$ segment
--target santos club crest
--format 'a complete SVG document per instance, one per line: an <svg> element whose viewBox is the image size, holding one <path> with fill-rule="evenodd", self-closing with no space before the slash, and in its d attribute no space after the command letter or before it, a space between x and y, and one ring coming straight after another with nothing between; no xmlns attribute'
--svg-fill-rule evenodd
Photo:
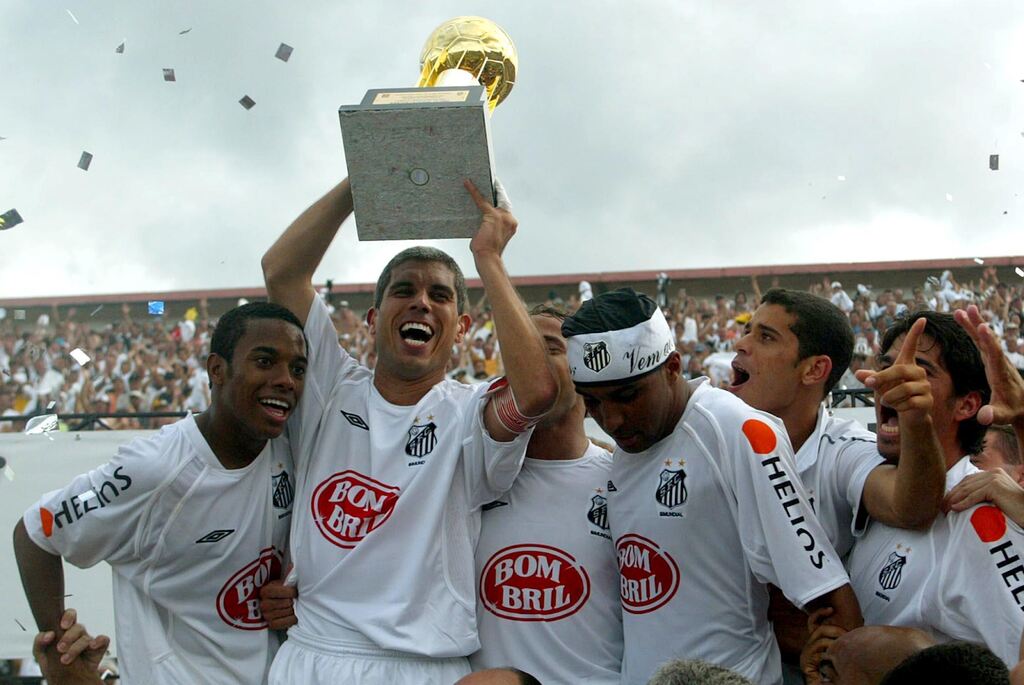
<svg viewBox="0 0 1024 685"><path fill-rule="evenodd" d="M591 497L591 507L587 515L588 520L594 525L603 530L608 530L609 526L607 514L607 499L600 495L595 495Z"/></svg>
<svg viewBox="0 0 1024 685"><path fill-rule="evenodd" d="M585 366L593 372L597 373L604 369L611 361L607 345L603 340L595 343L584 343L583 350L583 362Z"/></svg>
<svg viewBox="0 0 1024 685"><path fill-rule="evenodd" d="M405 446L405 451L407 455L419 458L430 454L436 445L436 425L433 421L424 425L414 424L408 431L409 439Z"/></svg>
<svg viewBox="0 0 1024 685"><path fill-rule="evenodd" d="M274 507L280 509L287 509L291 507L294 495L293 487L286 471L282 471L281 473L272 477L273 491L272 499Z"/></svg>
<svg viewBox="0 0 1024 685"><path fill-rule="evenodd" d="M656 501L667 508L672 509L685 503L687 499L687 491L685 485L686 472L682 469L675 470L663 469L660 474L659 483L655 496Z"/></svg>
<svg viewBox="0 0 1024 685"><path fill-rule="evenodd" d="M879 575L879 582L882 588L889 590L893 590L900 584L902 576L902 569L906 565L907 557L899 554L894 551L888 557L886 565L883 567Z"/></svg>

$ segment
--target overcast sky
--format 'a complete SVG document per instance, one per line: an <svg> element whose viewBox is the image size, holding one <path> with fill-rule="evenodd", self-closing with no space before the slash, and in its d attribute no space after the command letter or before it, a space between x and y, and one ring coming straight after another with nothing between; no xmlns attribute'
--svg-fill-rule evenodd
<svg viewBox="0 0 1024 685"><path fill-rule="evenodd" d="M415 85L422 42L438 23L458 14L483 14L506 28L521 54L517 85L491 121L498 174L509 189L521 227L505 255L512 275L746 265L1024 254L1024 13L1020 0L910 0L691 2L568 0L562 2L262 1L0 0L0 213L17 207L26 223L0 233L0 297L260 286L259 257L291 220L346 173L336 109L359 101L368 88ZM359 243L348 224L327 254L316 280L371 282L402 243ZM466 240L438 243L473 272ZM273 58L281 41L295 47L288 63ZM75 168L83 149L95 155L88 173ZM1000 171L988 170L989 154L1000 154ZM162 68L175 68L177 82L164 83ZM237 103L247 93L257 104L248 112Z"/></svg>

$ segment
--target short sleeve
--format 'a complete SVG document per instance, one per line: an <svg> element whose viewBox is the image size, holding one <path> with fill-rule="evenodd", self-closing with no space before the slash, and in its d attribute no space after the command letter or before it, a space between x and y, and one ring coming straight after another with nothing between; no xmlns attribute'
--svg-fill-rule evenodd
<svg viewBox="0 0 1024 685"><path fill-rule="evenodd" d="M870 473L877 467L886 462L878 452L876 443L868 438L852 437L850 444L837 455L835 467L835 476L838 493L849 506L852 513L851 524L851 533L856 537L862 536L867 524L868 518L865 511L862 516L861 509L865 484Z"/></svg>
<svg viewBox="0 0 1024 685"><path fill-rule="evenodd" d="M983 505L951 516L935 525L950 525L948 544L938 550L939 557L927 582L921 607L923 618L928 625L956 639L983 643L1012 668L1019 660L1019 647L1024 626L1024 533L995 506Z"/></svg>
<svg viewBox="0 0 1024 685"><path fill-rule="evenodd" d="M788 438L773 418L766 415L753 414L737 417L735 435L724 435L723 462L731 476L737 504L737 524L750 569L760 581L778 586L792 603L800 607L812 600L849 582L847 575L813 510L803 485L797 475L793 453Z"/></svg>
<svg viewBox="0 0 1024 685"><path fill-rule="evenodd" d="M132 441L121 447L113 460L75 478L66 487L46 493L39 501L24 513L23 518L28 534L36 545L49 553L61 556L76 566L86 568L105 560L112 564L125 563L139 558L139 542L153 493L172 469L162 458L166 456L156 449L159 442L152 438Z"/></svg>
<svg viewBox="0 0 1024 685"><path fill-rule="evenodd" d="M486 394L489 385L481 384L474 389L464 416L462 458L470 508L474 510L496 499L511 488L521 468L533 427L508 442L498 442L489 435L483 422L483 414L490 399Z"/></svg>

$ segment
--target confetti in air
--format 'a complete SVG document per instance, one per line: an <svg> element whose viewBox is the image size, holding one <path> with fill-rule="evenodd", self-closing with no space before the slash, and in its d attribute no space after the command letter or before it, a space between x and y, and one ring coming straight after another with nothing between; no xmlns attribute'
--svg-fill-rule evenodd
<svg viewBox="0 0 1024 685"><path fill-rule="evenodd" d="M16 619L14 619L17 624L21 629L23 631L27 632L27 629L21 623L21 622Z"/></svg>
<svg viewBox="0 0 1024 685"><path fill-rule="evenodd" d="M193 29L191 27L184 30L180 31L179 30L179 35L184 35L188 33Z"/></svg>
<svg viewBox="0 0 1024 685"><path fill-rule="evenodd" d="M84 171L88 171L92 161L93 155L87 151L83 151L77 166Z"/></svg>
<svg viewBox="0 0 1024 685"><path fill-rule="evenodd" d="M26 320L26 310L22 309L14 309L14 320Z"/></svg>
<svg viewBox="0 0 1024 685"><path fill-rule="evenodd" d="M946 193L945 197L948 202L952 202L953 200L953 195L948 193Z"/></svg>
<svg viewBox="0 0 1024 685"><path fill-rule="evenodd" d="M985 264L984 263L984 259L977 257L973 260L976 264L981 265Z"/></svg>
<svg viewBox="0 0 1024 685"><path fill-rule="evenodd" d="M292 47L282 42L276 52L275 57L286 63L289 59L293 51Z"/></svg>
<svg viewBox="0 0 1024 685"><path fill-rule="evenodd" d="M164 301L148 301L148 314L155 316L161 316L164 314L165 306Z"/></svg>
<svg viewBox="0 0 1024 685"><path fill-rule="evenodd" d="M989 169L993 171L999 171L999 154L990 154L989 157Z"/></svg>
<svg viewBox="0 0 1024 685"><path fill-rule="evenodd" d="M80 23L76 17L72 12L70 9L66 9L67 14L69 15L76 25L79 25Z"/></svg>
<svg viewBox="0 0 1024 685"><path fill-rule="evenodd" d="M81 348L76 348L69 353L69 354L80 366L84 366L89 363L91 359L88 354L84 352Z"/></svg>
<svg viewBox="0 0 1024 685"><path fill-rule="evenodd" d="M12 209L0 215L0 230L7 230L23 222L22 217L16 209Z"/></svg>
<svg viewBox="0 0 1024 685"><path fill-rule="evenodd" d="M846 176L844 175L838 175L837 177L837 181L846 181Z"/></svg>
<svg viewBox="0 0 1024 685"><path fill-rule="evenodd" d="M1019 277L1024 278L1024 270L1020 267L1015 267L1015 272Z"/></svg>
<svg viewBox="0 0 1024 685"><path fill-rule="evenodd" d="M96 315L99 311L101 311L104 305L102 304L101 304L93 310L90 314L90 318Z"/></svg>
<svg viewBox="0 0 1024 685"><path fill-rule="evenodd" d="M238 101L246 110L250 110L255 106L255 102L249 95L245 95Z"/></svg>
<svg viewBox="0 0 1024 685"><path fill-rule="evenodd" d="M117 54L124 54L125 51L126 41L123 41L116 47L115 52Z"/></svg>
<svg viewBox="0 0 1024 685"><path fill-rule="evenodd" d="M163 68L163 77L166 82L176 82L175 70L172 68Z"/></svg>

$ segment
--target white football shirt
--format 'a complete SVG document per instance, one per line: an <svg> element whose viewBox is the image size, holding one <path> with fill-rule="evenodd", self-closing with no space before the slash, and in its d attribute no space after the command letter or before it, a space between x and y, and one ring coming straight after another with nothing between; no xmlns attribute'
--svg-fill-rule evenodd
<svg viewBox="0 0 1024 685"><path fill-rule="evenodd" d="M861 605L866 624L883 624L916 627L929 631L940 641L955 639L984 643L1011 667L1019 661L1019 645L1024 626L1024 532L993 505L979 505L969 510L940 515L926 531L911 531L893 528L872 520L863 538L856 542L848 561L851 580ZM947 472L946 492L966 476L979 471L965 456Z"/></svg>
<svg viewBox="0 0 1024 685"><path fill-rule="evenodd" d="M813 432L796 453L796 465L817 516L836 552L843 558L849 551L855 538L864 532L857 525L865 482L871 471L885 462L877 450L875 435L855 421L830 416L823 403L819 408L817 422Z"/></svg>
<svg viewBox="0 0 1024 685"><path fill-rule="evenodd" d="M513 488L498 500L485 506L476 559L479 597L477 610L481 648L469 659L474 670L514 666L532 674L543 683L585 683L608 685L619 684L622 653L622 622L614 548L608 524L606 490L611 468L611 454L592 443L582 457L569 460L547 460L527 458Z"/></svg>
<svg viewBox="0 0 1024 685"><path fill-rule="evenodd" d="M373 373L360 365L338 345L336 330L321 299L314 298L306 325L310 356L304 394L292 421L299 487L291 544L297 578L296 631L330 649L363 645L433 657L467 656L478 649L473 553L480 530L480 507L508 491L521 467L530 431L509 442L493 441L483 425L486 385L470 386L447 380L435 385L414 407L389 404L373 386Z"/></svg>
<svg viewBox="0 0 1024 685"><path fill-rule="evenodd" d="M608 492L608 514L617 549L625 644L622 684L643 685L662 662L675 658L698 658L730 668L760 684L778 683L781 678L779 650L766 615L768 600L767 583L775 584L798 607L849 582L846 573L813 512L795 466L787 434L779 419L751 408L729 392L710 387L703 378L689 382L693 393L673 433L642 453L616 452Z"/></svg>
<svg viewBox="0 0 1024 685"><path fill-rule="evenodd" d="M259 612L258 588L282 573L294 488L290 453L284 437L270 442L258 458L242 469L223 469L190 415L150 437L127 442L109 463L77 477L63 489L47 493L23 515L27 531L37 546L84 569L105 560L112 566L115 621L124 683L247 683L264 681L279 641Z"/></svg>

